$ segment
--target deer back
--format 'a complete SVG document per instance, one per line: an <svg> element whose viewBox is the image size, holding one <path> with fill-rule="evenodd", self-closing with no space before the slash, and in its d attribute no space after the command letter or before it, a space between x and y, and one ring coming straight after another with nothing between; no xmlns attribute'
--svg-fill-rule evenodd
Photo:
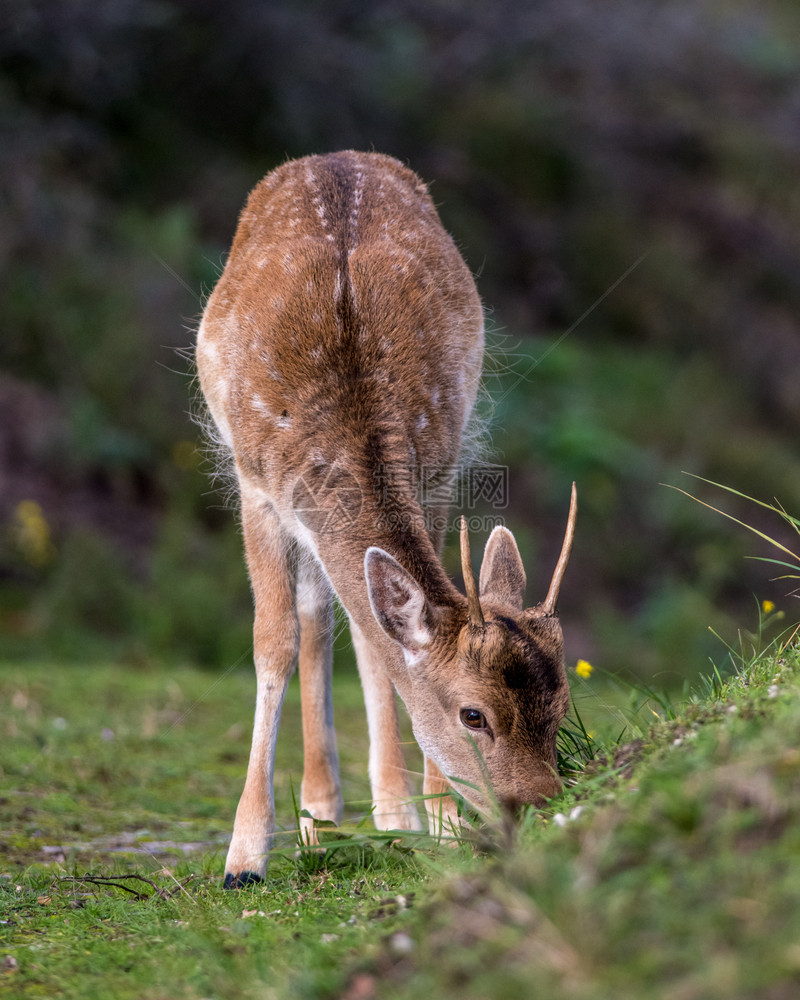
<svg viewBox="0 0 800 1000"><path fill-rule="evenodd" d="M375 464L436 470L456 461L462 432L476 396L483 350L483 311L471 276L451 238L442 227L426 187L410 170L386 156L345 152L290 162L272 172L254 189L242 213L228 263L207 305L198 343L198 364L203 390L223 439L233 450L241 472L265 485L282 506L298 476L316 465L332 465L343 452L351 473L371 477Z"/></svg>

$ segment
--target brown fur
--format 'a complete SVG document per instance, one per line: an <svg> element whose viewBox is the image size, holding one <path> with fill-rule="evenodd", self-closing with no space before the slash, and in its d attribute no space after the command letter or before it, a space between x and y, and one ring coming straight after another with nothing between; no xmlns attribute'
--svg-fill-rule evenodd
<svg viewBox="0 0 800 1000"><path fill-rule="evenodd" d="M330 695L332 590L348 612L365 692L371 741L370 770L378 826L414 829L419 823L400 751L394 690L404 699L426 758L425 792L442 796L449 776L466 797L484 807L493 793L510 804L537 801L556 792L555 735L568 699L558 620L536 608L523 612L524 573L511 533L497 528L487 545L480 587L486 622L483 630L467 623L466 603L440 565L441 525L428 532L426 514L445 515L446 509L423 510L416 494L420 478L434 478L455 465L478 385L483 349L482 310L472 277L440 222L425 186L411 171L386 156L346 152L289 162L266 176L247 199L226 268L206 307L198 339L197 360L202 387L220 436L233 455L240 489L245 547L255 601L254 642L258 690L251 760L226 867L229 885L264 876L273 822L272 777L275 738L285 686L299 656L306 755L301 804L319 819L340 819L342 809ZM490 728L473 733L459 718L464 707L483 711ZM450 799L428 805L433 823L456 818Z"/></svg>

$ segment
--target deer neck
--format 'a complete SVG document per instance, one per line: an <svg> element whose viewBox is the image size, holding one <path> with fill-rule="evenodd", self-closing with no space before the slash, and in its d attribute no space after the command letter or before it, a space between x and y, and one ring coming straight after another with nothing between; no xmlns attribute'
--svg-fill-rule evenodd
<svg viewBox="0 0 800 1000"><path fill-rule="evenodd" d="M432 527L416 494L416 471L410 462L395 459L372 440L351 467L354 483L349 499L357 504L359 509L342 510L344 517L339 530L314 532L314 548L348 610L347 593L352 589L347 579L338 579L340 566L360 590L364 589L363 562L367 547L376 546L388 552L417 580L433 606L455 605L462 600L443 568L429 533Z"/></svg>

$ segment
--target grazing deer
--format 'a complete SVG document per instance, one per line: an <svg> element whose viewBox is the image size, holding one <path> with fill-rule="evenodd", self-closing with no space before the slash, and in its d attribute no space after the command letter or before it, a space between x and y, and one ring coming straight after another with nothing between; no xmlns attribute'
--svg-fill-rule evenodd
<svg viewBox="0 0 800 1000"><path fill-rule="evenodd" d="M478 389L483 354L483 315L473 280L419 177L390 157L349 151L287 162L258 183L242 212L228 262L206 306L197 341L197 364L202 388L221 441L232 453L239 485L244 542L255 605L254 639L257 697L251 755L226 863L226 886L264 879L274 821L273 770L279 719L288 680L299 660L305 757L300 806L317 820L341 821L342 809L331 688L334 591L347 612L365 696L370 742L369 767L376 825L381 829L420 829L400 745L395 690L404 701L425 760L424 791L433 830L458 819L447 780L480 809L495 797L505 804L536 803L557 793L556 735L569 699L556 602L574 531L574 490L565 544L545 602L523 611L525 574L512 533L500 526L489 537L476 589L462 521L462 558L467 598L454 587L439 562L447 503L437 499L424 510L414 485L453 468ZM313 822L305 819L304 836L313 840Z"/></svg>

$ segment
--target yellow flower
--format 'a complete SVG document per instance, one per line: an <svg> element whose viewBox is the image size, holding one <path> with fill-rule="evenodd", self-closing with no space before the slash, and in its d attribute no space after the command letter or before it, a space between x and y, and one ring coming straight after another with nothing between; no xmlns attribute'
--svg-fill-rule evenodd
<svg viewBox="0 0 800 1000"><path fill-rule="evenodd" d="M591 675L594 668L589 662L583 659L579 659L575 668L576 674L583 679L588 679Z"/></svg>
<svg viewBox="0 0 800 1000"><path fill-rule="evenodd" d="M762 603L762 609L765 614L771 614L775 609L775 605L773 601L769 600L764 600Z"/></svg>
<svg viewBox="0 0 800 1000"><path fill-rule="evenodd" d="M15 510L15 523L14 527L17 545L26 561L31 565L37 567L43 566L52 559L55 551L51 539L50 528L41 506L37 502L30 500L23 500L18 503Z"/></svg>

